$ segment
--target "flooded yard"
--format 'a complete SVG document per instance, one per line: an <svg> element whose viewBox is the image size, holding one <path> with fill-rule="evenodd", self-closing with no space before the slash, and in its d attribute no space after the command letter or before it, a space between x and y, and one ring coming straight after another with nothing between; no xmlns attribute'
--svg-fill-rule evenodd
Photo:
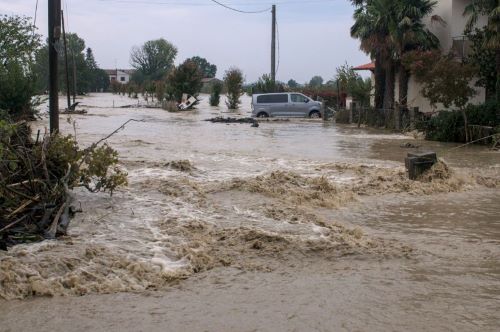
<svg viewBox="0 0 500 332"><path fill-rule="evenodd" d="M30 245L20 245L0 254L0 331L343 331L498 331L500 318L500 153L476 146L454 149L458 145L416 140L409 136L306 119L262 122L258 129L246 124L215 124L203 120L217 116L250 116L250 99L245 96L241 111L229 113L225 107L209 107L206 95L197 110L173 114L162 110L119 106L136 104L134 99L108 94L93 94L80 101L89 114L74 116L77 139L83 146L99 140L130 119L136 119L108 141L120 153L121 165L129 174L129 185L111 196L76 191L84 213L74 218L67 238ZM424 181L415 183L406 178L403 160L410 149L400 147L408 142L438 153L448 164ZM61 116L62 132L73 134L75 128ZM46 121L34 124L41 129Z"/></svg>

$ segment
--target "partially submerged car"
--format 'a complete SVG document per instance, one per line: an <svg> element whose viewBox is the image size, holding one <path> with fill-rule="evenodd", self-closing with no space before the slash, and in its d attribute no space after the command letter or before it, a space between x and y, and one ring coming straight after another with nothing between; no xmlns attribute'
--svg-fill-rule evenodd
<svg viewBox="0 0 500 332"><path fill-rule="evenodd" d="M321 103L313 100L302 94L293 92L291 93L280 93L254 94L252 97L252 117L257 117L261 118L268 117L300 117L321 118Z"/></svg>

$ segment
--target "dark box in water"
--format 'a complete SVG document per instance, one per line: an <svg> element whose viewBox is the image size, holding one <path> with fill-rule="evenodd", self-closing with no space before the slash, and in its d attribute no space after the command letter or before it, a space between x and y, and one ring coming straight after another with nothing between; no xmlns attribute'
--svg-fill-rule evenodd
<svg viewBox="0 0 500 332"><path fill-rule="evenodd" d="M407 158L405 158L405 165L411 180L415 180L423 173L432 167L437 161L437 154L434 152L419 152L415 153L408 153Z"/></svg>

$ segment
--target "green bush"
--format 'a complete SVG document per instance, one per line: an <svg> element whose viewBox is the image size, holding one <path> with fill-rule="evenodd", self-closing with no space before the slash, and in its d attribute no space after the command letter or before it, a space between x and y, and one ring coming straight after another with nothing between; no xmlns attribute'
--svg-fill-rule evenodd
<svg viewBox="0 0 500 332"><path fill-rule="evenodd" d="M238 109L240 102L241 104L240 98L243 93L243 87L244 79L243 74L241 70L233 67L229 69L229 70L225 72L224 81L226 86L227 92L227 99L226 104L228 108L233 110Z"/></svg>
<svg viewBox="0 0 500 332"><path fill-rule="evenodd" d="M218 106L220 102L220 95L222 91L223 87L223 85L221 82L217 81L212 84L212 90L209 101L211 106Z"/></svg>
<svg viewBox="0 0 500 332"><path fill-rule="evenodd" d="M463 116L460 112L452 111L442 111L426 121L419 123L418 128L426 133L426 139L447 142L460 142L464 141L464 121ZM468 105L466 109L469 125L470 126L498 127L500 124L497 114L498 104L494 101L479 105Z"/></svg>
<svg viewBox="0 0 500 332"><path fill-rule="evenodd" d="M167 78L168 93L172 99L178 102L181 102L183 94L186 93L196 98L198 95L202 87L202 81L203 75L197 64L191 61L187 60L184 63L173 69L170 73Z"/></svg>
<svg viewBox="0 0 500 332"><path fill-rule="evenodd" d="M12 16L4 16L0 15L0 110L5 110L11 119L15 121L22 119L33 119L35 116L36 98L32 98L36 95L35 78L33 71L34 57L37 50L40 46L40 35L36 34L30 20L26 17Z"/></svg>

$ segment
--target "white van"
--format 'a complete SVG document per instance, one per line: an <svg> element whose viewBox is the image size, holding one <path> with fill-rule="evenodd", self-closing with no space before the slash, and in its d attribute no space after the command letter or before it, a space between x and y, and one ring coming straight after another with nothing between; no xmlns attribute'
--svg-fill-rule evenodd
<svg viewBox="0 0 500 332"><path fill-rule="evenodd" d="M252 96L252 117L300 117L321 118L321 103L314 101L305 95L298 93L293 92L289 93L280 93L256 94Z"/></svg>

